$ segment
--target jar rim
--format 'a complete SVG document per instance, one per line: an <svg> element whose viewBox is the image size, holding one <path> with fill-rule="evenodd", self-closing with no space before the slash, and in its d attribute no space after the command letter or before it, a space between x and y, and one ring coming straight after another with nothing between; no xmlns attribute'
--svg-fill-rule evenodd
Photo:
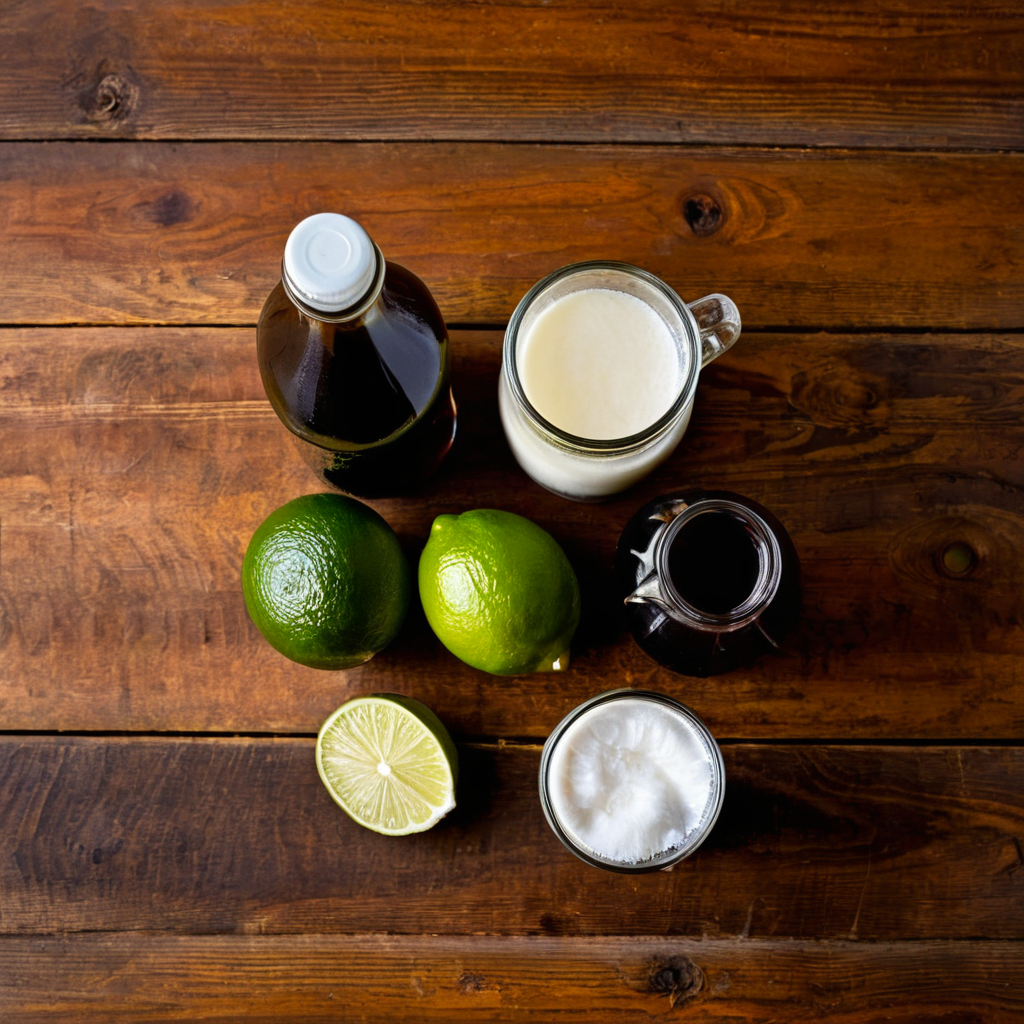
<svg viewBox="0 0 1024 1024"><path fill-rule="evenodd" d="M707 497L692 503L678 513L658 535L654 557L655 567L671 612L678 612L685 623L695 624L724 632L737 631L756 621L774 599L781 583L782 569L782 551L775 533L757 512L731 499ZM726 512L736 517L751 529L759 555L758 577L747 598L739 605L725 613L711 613L698 608L686 600L678 590L669 570L668 557L672 543L685 525L701 515L714 512Z"/></svg>
<svg viewBox="0 0 1024 1024"><path fill-rule="evenodd" d="M699 329L693 314L677 292L661 279L646 270L624 262L595 260L578 262L561 267L539 281L523 296L513 313L505 332L502 363L503 371L516 401L533 425L570 452L599 456L623 455L644 447L669 428L692 402L701 365L701 350ZM626 437L609 439L590 439L573 434L558 427L540 414L527 397L519 375L516 356L519 327L529 308L540 295L557 282L569 277L595 270L610 270L641 280L661 293L678 314L689 342L691 358L679 392L668 410L654 422L640 431Z"/></svg>
<svg viewBox="0 0 1024 1024"><path fill-rule="evenodd" d="M620 873L645 873L668 868L688 857L702 845L718 820L724 801L726 774L720 748L707 726L690 708L666 694L642 689L620 688L596 695L576 707L563 718L548 737L543 747L538 778L541 804L546 821L560 842L571 852L589 865ZM628 863L605 858L579 845L562 826L554 811L548 791L548 770L555 747L568 728L584 714L593 708L608 702L630 698L649 701L669 708L682 716L704 743L712 771L712 790L704 813L697 826L683 844L642 862Z"/></svg>

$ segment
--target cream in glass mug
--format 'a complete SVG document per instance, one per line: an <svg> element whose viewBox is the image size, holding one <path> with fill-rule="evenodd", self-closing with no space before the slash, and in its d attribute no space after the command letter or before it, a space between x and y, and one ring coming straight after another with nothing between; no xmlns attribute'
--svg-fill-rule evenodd
<svg viewBox="0 0 1024 1024"><path fill-rule="evenodd" d="M736 304L723 295L713 294L687 305L666 282L639 268L624 263L596 261L569 265L544 278L525 295L514 312L505 335L499 401L502 422L511 450L526 473L551 492L579 501L597 501L620 492L640 480L670 455L687 429L700 369L736 342L742 327Z"/></svg>

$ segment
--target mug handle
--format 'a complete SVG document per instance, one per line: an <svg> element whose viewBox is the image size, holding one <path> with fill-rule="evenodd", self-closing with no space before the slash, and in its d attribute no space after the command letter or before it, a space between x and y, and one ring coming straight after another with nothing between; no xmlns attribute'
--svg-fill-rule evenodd
<svg viewBox="0 0 1024 1024"><path fill-rule="evenodd" d="M741 334L741 319L737 306L727 297L720 294L711 294L687 305L696 319L699 328L702 348L702 367L708 364L732 346Z"/></svg>

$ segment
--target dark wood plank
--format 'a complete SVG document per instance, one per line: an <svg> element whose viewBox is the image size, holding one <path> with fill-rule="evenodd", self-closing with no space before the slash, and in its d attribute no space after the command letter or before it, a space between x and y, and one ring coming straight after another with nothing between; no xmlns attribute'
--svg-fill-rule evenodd
<svg viewBox="0 0 1024 1024"><path fill-rule="evenodd" d="M779 5L768 0L698 0L671 6L655 0L566 2L553 5L518 2L311 2L284 9L271 1L95 3L77 12L56 0L7 5L0 26L5 73L0 81L0 132L9 139L63 137L353 139L530 139L938 147L1020 147L1024 141L1021 112L1024 17L1013 0L969 4L935 0L925 8L911 0L872 0L847 9L805 0Z"/></svg>
<svg viewBox="0 0 1024 1024"><path fill-rule="evenodd" d="M620 934L882 940L952 938L1024 939L1024 748L725 746L727 794L721 818L703 848L673 871L637 876L611 874L585 865L562 847L543 820L537 793L538 746L463 746L459 804L450 818L428 833L394 840L358 827L334 804L315 773L312 740L7 737L0 739L0 891L0 932L157 931L212 933L437 933Z"/></svg>
<svg viewBox="0 0 1024 1024"><path fill-rule="evenodd" d="M1024 1011L1024 950L1019 943L985 942L877 943L596 938L309 936L193 936L113 934L0 939L0 1008L7 1024L35 1021L170 1021L271 1022L518 1021L584 1020L594 1022L678 1020L684 1012L688 1021L794 1022L822 1018L860 1024L936 1021L1017 1022Z"/></svg>
<svg viewBox="0 0 1024 1024"><path fill-rule="evenodd" d="M303 216L334 208L360 218L388 256L426 279L450 323L502 323L532 283L563 264L591 258L619 258L656 272L691 300L721 290L738 302L746 326L1019 328L1024 325L1024 208L1024 155L805 153L653 147L582 147L479 144L394 145L268 144L21 144L0 149L3 323L125 322L252 323L277 280L286 235ZM700 219L698 198L721 216Z"/></svg>
<svg viewBox="0 0 1024 1024"><path fill-rule="evenodd" d="M477 507L505 508L533 517L564 544L582 580L586 608L569 673L506 679L477 673L444 651L416 609L393 647L348 674L319 672L291 664L263 642L247 618L238 581L244 548L257 524L279 503L318 489L262 395L251 330L131 328L0 331L0 716L8 729L202 730L313 733L333 707L357 693L397 689L423 699L462 735L544 736L572 706L596 692L622 685L649 685L692 703L720 737L1020 737L1024 728L1024 695L1019 684L1024 530L1021 507L1024 394L1024 339L1017 336L748 336L702 375L691 429L674 458L632 492L602 506L585 506L555 498L517 469L503 438L494 401L501 341L499 332L456 334L454 382L461 403L459 443L447 466L419 497L376 503L416 558L435 514ZM790 527L803 560L805 599L802 623L783 655L714 679L694 681L657 668L629 639L609 577L615 542L632 512L653 495L686 485L732 488L764 502ZM953 540L971 544L979 559L971 576L950 579L936 569L936 558Z"/></svg>

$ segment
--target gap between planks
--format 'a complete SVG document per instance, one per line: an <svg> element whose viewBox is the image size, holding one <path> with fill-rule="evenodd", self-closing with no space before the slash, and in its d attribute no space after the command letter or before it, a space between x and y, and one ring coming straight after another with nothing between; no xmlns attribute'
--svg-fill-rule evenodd
<svg viewBox="0 0 1024 1024"><path fill-rule="evenodd" d="M368 145L436 146L441 145L493 145L541 148L570 146L574 148L644 148L688 150L714 149L747 152L769 152L781 154L875 155L1008 156L1024 154L1024 147L984 146L960 146L949 148L939 146L812 143L720 142L711 137L680 140L595 138L577 139L570 136L545 138L481 137L467 134L438 135L426 138L375 136L353 136L340 139L313 135L299 136L264 134L251 137L224 136L220 137L151 137L145 136L89 137L56 133L42 137L26 135L0 138L0 146L54 142L86 146L97 145L205 146L226 144L255 147L265 144L310 144L343 146Z"/></svg>
<svg viewBox="0 0 1024 1024"><path fill-rule="evenodd" d="M743 326L742 336L828 334L837 336L910 337L923 335L944 336L1024 335L1024 327L952 327L939 324L910 327L893 324L876 326L847 325L837 327L833 325L822 324L809 326L771 325ZM241 330L256 330L256 322L227 321L216 323L184 321L111 322L91 321L57 323L27 322L0 323L0 331L45 330L61 331L70 329L107 330L178 330L189 329L218 331ZM466 332L505 332L508 322L446 322L449 333Z"/></svg>
<svg viewBox="0 0 1024 1024"><path fill-rule="evenodd" d="M1024 738L958 738L954 737L916 738L912 737L851 739L840 737L790 737L778 738L730 736L715 738L719 746L871 748L876 747L925 749L988 748L1014 749L1024 747ZM311 732L228 731L204 730L187 731L181 730L156 731L152 730L6 730L0 729L0 738L9 737L76 739L120 738L146 740L292 740L302 742L315 741L318 734ZM452 737L457 746L482 750L539 751L547 739L543 736L496 737L492 736L463 736L456 733Z"/></svg>

